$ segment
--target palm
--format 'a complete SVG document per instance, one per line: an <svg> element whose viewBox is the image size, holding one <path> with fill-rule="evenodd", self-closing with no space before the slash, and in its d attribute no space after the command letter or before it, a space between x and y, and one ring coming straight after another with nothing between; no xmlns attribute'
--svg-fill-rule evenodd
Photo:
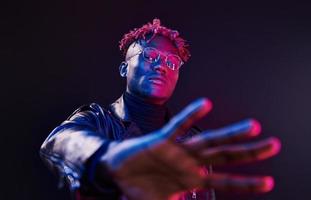
<svg viewBox="0 0 311 200"><path fill-rule="evenodd" d="M204 116L211 108L209 102L203 99L195 102L191 104L179 114L174 117L168 124L161 129L146 136L128 140L118 143L112 148L108 152L103 159L109 170L114 177L115 181L126 196L130 199L167 199L171 196L180 192L197 188L214 188L220 190L233 190L243 192L265 192L271 190L273 185L271 178L263 177L238 177L231 175L214 173L209 175L203 175L199 173L200 166L208 164L216 165L224 165L248 162L265 159L274 155L278 152L280 143L277 139L271 138L260 142L235 145L231 143L258 135L260 131L259 125L255 120L250 120L237 124L213 131L204 132L180 144L174 142L176 137L186 132L192 125L196 121Z"/></svg>
<svg viewBox="0 0 311 200"><path fill-rule="evenodd" d="M181 148L171 142L164 142L159 144L158 144L147 150L136 154L126 161L125 161L123 166L115 173L117 183L130 199L167 199L172 194L176 192L188 189L190 187L202 185L202 179L197 172L199 168L197 161L190 156ZM177 162L182 160L182 163Z"/></svg>

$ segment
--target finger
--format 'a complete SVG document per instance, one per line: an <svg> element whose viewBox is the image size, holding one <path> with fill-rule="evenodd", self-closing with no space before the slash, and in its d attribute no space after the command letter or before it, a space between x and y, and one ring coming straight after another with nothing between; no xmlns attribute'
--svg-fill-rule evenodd
<svg viewBox="0 0 311 200"><path fill-rule="evenodd" d="M240 176L224 174L215 173L207 176L206 175L205 187L208 188L213 188L216 190L228 192L241 193L264 193L268 192L272 190L274 186L274 180L273 178L269 176L258 177L253 176L253 177Z"/></svg>
<svg viewBox="0 0 311 200"><path fill-rule="evenodd" d="M257 120L253 119L247 119L229 126L215 130L209 131L205 131L191 138L185 142L184 143L185 146L190 150L197 150L208 147L240 141L244 139L254 137L259 135L261 131L261 126L259 122Z"/></svg>
<svg viewBox="0 0 311 200"><path fill-rule="evenodd" d="M178 114L170 120L168 124L163 127L162 130L166 135L167 136L173 139L174 139L178 136L186 132L193 124L195 122L200 119L204 116L211 110L212 106L212 104L208 99L204 98L200 98L189 105Z"/></svg>
<svg viewBox="0 0 311 200"><path fill-rule="evenodd" d="M212 164L213 166L222 165L227 165L247 163L266 159L271 157L279 153L281 146L279 139L272 137L274 138L270 138L257 142L244 144L234 145L226 145L212 148L204 151L200 153L199 160L205 164Z"/></svg>

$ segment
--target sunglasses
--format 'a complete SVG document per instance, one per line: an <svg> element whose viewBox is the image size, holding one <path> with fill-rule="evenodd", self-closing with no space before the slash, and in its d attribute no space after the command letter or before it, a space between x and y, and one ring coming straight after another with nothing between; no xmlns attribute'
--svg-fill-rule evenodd
<svg viewBox="0 0 311 200"><path fill-rule="evenodd" d="M174 54L170 54L166 55L161 54L160 51L155 48L151 47L146 47L138 52L137 54L133 55L126 60L129 60L135 56L138 55L143 54L143 58L148 62L152 64L159 62L161 58L161 55L165 57L165 60L164 60L167 67L172 70L177 70L184 64L180 57Z"/></svg>

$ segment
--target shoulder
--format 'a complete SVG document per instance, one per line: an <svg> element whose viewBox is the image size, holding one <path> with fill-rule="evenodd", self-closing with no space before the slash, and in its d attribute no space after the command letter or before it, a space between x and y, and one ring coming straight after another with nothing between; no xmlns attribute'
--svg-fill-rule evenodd
<svg viewBox="0 0 311 200"><path fill-rule="evenodd" d="M97 103L89 103L91 104L86 104L81 106L72 113L63 123L63 125L65 124L69 124L86 125L95 128L96 130L100 130L104 127L106 126L106 122L110 117L109 111L108 111L101 106Z"/></svg>
<svg viewBox="0 0 311 200"><path fill-rule="evenodd" d="M68 120L72 119L74 116L80 113L88 113L98 115L105 114L107 111L101 107L98 103L92 103L90 104L85 104L81 106L72 113L68 118Z"/></svg>

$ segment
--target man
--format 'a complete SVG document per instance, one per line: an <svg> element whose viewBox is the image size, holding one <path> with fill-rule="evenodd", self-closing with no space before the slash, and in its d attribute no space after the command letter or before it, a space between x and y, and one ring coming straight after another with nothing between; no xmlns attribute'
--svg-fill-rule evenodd
<svg viewBox="0 0 311 200"><path fill-rule="evenodd" d="M195 101L174 117L170 117L166 105L174 90L179 76L179 69L190 57L186 42L180 37L178 32L160 25L160 20L156 19L149 23L124 35L119 47L125 52L125 61L120 64L120 76L126 77L127 83L126 90L122 96L106 110L94 103L90 105L83 106L76 111L50 134L43 144L40 152L43 159L53 171L59 174L69 187L76 199L172 199L214 199L212 188L222 191L251 192L269 192L273 187L273 179L269 177L246 177L209 172L205 166L236 164L266 159L278 153L280 146L279 140L275 138L269 138L256 143L238 144L233 143L257 136L260 132L260 124L255 120L247 120L216 130L199 133L199 129L193 126L196 121L206 115L211 109L212 105L208 99L202 98Z"/></svg>

